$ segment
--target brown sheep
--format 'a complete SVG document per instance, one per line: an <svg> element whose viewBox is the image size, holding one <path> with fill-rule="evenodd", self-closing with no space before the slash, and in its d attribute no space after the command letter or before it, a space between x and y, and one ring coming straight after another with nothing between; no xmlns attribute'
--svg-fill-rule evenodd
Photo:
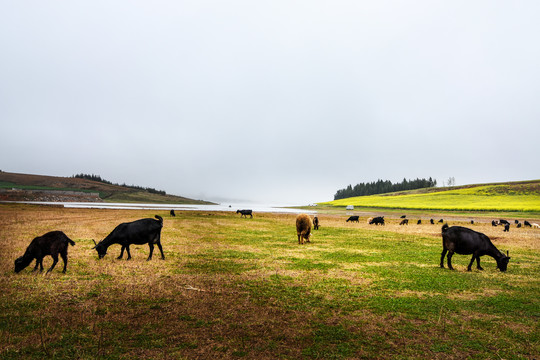
<svg viewBox="0 0 540 360"><path fill-rule="evenodd" d="M310 217L306 214L299 214L296 219L296 224L298 239L298 243L300 244L304 244L304 239L306 242L310 242L309 238L311 233L312 225L312 221Z"/></svg>

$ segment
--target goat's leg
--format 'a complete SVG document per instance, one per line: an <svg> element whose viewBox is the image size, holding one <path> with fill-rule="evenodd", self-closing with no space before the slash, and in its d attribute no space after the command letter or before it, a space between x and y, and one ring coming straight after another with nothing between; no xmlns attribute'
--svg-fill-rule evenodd
<svg viewBox="0 0 540 360"><path fill-rule="evenodd" d="M34 272L38 270L39 263L39 259L37 258L36 257L36 261L34 269L32 271Z"/></svg>
<svg viewBox="0 0 540 360"><path fill-rule="evenodd" d="M447 250L448 249L444 248L441 254L440 265L441 268L444 268L444 258L447 252Z"/></svg>
<svg viewBox="0 0 540 360"><path fill-rule="evenodd" d="M43 257L39 258L38 259L40 267L40 270L38 271L42 272L44 270L43 263Z"/></svg>
<svg viewBox="0 0 540 360"><path fill-rule="evenodd" d="M116 258L118 259L122 259L123 257L125 247L123 244L121 248L121 252L120 255ZM129 252L128 253L129 255Z"/></svg>
<svg viewBox="0 0 540 360"><path fill-rule="evenodd" d="M61 272L66 273L68 259L67 256L67 250L61 253L60 254L63 260L64 264L63 271Z"/></svg>
<svg viewBox="0 0 540 360"><path fill-rule="evenodd" d="M476 257L476 254L473 254L473 255L467 268L467 271L471 271L471 267Z"/></svg>
<svg viewBox="0 0 540 360"><path fill-rule="evenodd" d="M151 242L149 242L149 258L148 256L147 261L151 260L152 258L154 248L154 244Z"/></svg>
<svg viewBox="0 0 540 360"><path fill-rule="evenodd" d="M130 260L131 258L130 250L129 245L129 244L125 246L127 254L128 255L127 260Z"/></svg>
<svg viewBox="0 0 540 360"><path fill-rule="evenodd" d="M477 269L480 270L484 270L480 265L480 256L478 256L476 257L477 263Z"/></svg>
<svg viewBox="0 0 540 360"><path fill-rule="evenodd" d="M51 255L53 259L53 263L49 269L47 270L46 274L47 274L53 270L56 265L58 261L58 254L51 254Z"/></svg>
<svg viewBox="0 0 540 360"><path fill-rule="evenodd" d="M157 245L160 251L161 255L161 259L164 260L165 260L165 257L163 251L162 246L159 240L157 243Z"/></svg>
<svg viewBox="0 0 540 360"><path fill-rule="evenodd" d="M447 256L447 260L448 268L452 270L454 270L454 268L453 268L451 263L451 259L454 253L450 251L449 251Z"/></svg>

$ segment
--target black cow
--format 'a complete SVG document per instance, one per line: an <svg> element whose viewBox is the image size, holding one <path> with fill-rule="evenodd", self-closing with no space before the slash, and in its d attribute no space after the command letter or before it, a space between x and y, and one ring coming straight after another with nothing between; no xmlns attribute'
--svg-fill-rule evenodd
<svg viewBox="0 0 540 360"><path fill-rule="evenodd" d="M242 216L243 216L247 218L247 215L250 215L251 218L253 218L252 210L248 209L245 209L241 210L237 210L236 214L240 213L242 218Z"/></svg>
<svg viewBox="0 0 540 360"><path fill-rule="evenodd" d="M36 263L33 271L36 271L40 266L40 272L43 272L43 258L49 254L53 259L53 263L46 273L47 274L53 270L58 261L58 255L60 254L64 262L63 273L66 272L68 257L67 259L68 245L74 246L75 242L70 239L61 231L52 231L33 239L23 255L15 260L15 272L18 273L28 266L36 258Z"/></svg>
<svg viewBox="0 0 540 360"><path fill-rule="evenodd" d="M177 216L175 214L175 212L173 208L171 211L170 209L170 215L173 217Z"/></svg>
<svg viewBox="0 0 540 360"><path fill-rule="evenodd" d="M374 218L370 220L369 224L381 225L385 225L384 216L380 216L378 217L374 217Z"/></svg>
<svg viewBox="0 0 540 360"><path fill-rule="evenodd" d="M317 216L314 216L313 222L314 230L318 230L319 228L319 221Z"/></svg>
<svg viewBox="0 0 540 360"><path fill-rule="evenodd" d="M494 246L488 236L479 232L460 226L455 226L449 227L446 223L442 227L443 250L441 254L440 267L444 269L444 256L448 253L447 258L448 268L453 270L451 259L454 253L465 255L471 254L473 255L467 269L471 272L471 266L476 258L478 270L483 270L480 264L480 256L487 255L493 257L497 263L497 268L501 271L506 271L510 258L507 252L506 256Z"/></svg>
<svg viewBox="0 0 540 360"><path fill-rule="evenodd" d="M359 216L351 216L345 221L347 222L351 221L352 222L359 222Z"/></svg>
<svg viewBox="0 0 540 360"><path fill-rule="evenodd" d="M96 244L94 239L95 246L99 259L103 258L107 253L108 247L114 244L121 244L121 252L117 259L122 259L124 251L125 249L128 255L127 260L131 260L131 256L129 246L132 244L139 245L148 243L150 252L147 260L151 260L155 244L157 245L161 253L161 258L165 259L162 247L160 240L161 232L163 225L163 219L158 215L154 215L157 220L149 218L143 219L118 225L105 239Z"/></svg>
<svg viewBox="0 0 540 360"><path fill-rule="evenodd" d="M400 223L399 225L408 225L408 219L403 219Z"/></svg>

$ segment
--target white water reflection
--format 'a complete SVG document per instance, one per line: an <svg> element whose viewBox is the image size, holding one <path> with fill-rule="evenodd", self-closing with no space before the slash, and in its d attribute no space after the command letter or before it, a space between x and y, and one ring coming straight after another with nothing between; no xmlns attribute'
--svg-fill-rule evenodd
<svg viewBox="0 0 540 360"><path fill-rule="evenodd" d="M153 210L168 211L172 210L179 211L207 211L211 212L220 211L224 211L235 212L242 209L251 209L255 213L259 212L278 213L299 213L316 214L318 211L300 209L294 208L294 205L276 205L254 204L226 204L204 205L170 204L127 203L81 202L35 202L29 201L9 202L4 203L18 203L42 205L49 205L62 206L66 208L97 209L115 209L138 210L144 209L149 210Z"/></svg>

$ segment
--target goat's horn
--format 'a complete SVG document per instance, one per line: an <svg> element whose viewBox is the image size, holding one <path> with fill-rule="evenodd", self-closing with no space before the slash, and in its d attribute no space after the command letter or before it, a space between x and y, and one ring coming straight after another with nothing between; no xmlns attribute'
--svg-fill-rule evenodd
<svg viewBox="0 0 540 360"><path fill-rule="evenodd" d="M509 251L507 249L507 257L509 257Z"/></svg>
<svg viewBox="0 0 540 360"><path fill-rule="evenodd" d="M93 238L92 241L93 241L95 245L92 249L96 249L94 248L98 245L97 244Z"/></svg>

